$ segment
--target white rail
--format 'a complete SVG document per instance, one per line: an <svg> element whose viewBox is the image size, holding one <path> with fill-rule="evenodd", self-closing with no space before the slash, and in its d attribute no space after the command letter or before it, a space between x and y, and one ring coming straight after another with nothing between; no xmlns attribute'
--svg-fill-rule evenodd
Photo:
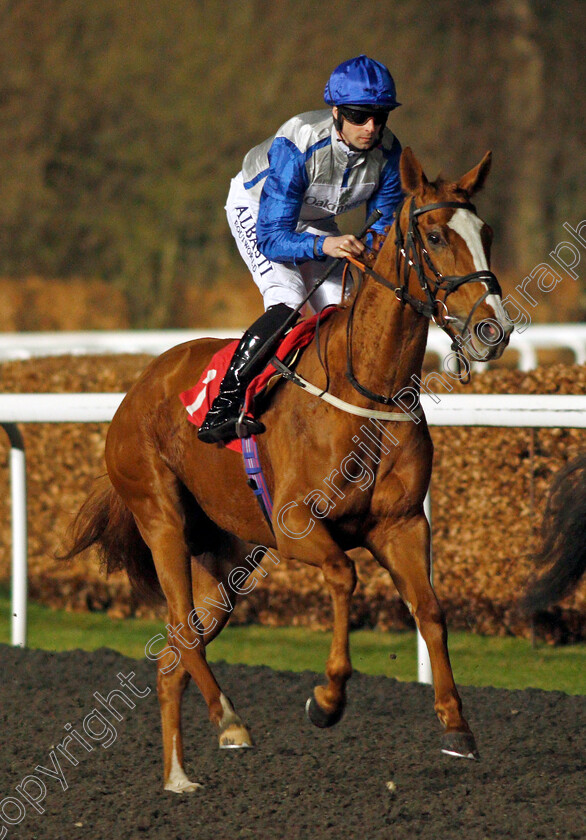
<svg viewBox="0 0 586 840"><path fill-rule="evenodd" d="M0 424L6 429L11 445L10 470L11 474L12 526L12 644L26 646L27 584L27 542L26 467L23 439L16 423L63 422L110 422L124 395L119 393L99 393L95 394L5 394L0 396ZM422 395L422 402L429 425L530 427L586 428L586 396L536 395L444 395L437 403L429 395ZM418 672L420 682L431 682L431 672L426 647L418 636ZM426 504L426 512L430 515L429 495Z"/></svg>
<svg viewBox="0 0 586 840"><path fill-rule="evenodd" d="M144 353L157 355L183 342L206 337L221 338L232 338L242 335L242 329L220 330L175 330L92 331L70 332L38 332L0 333L0 361L64 355L115 354L129 354Z"/></svg>
<svg viewBox="0 0 586 840"><path fill-rule="evenodd" d="M576 323L563 323L561 324L532 324L520 330L515 329L511 336L509 344L504 354L505 358L513 353L517 354L517 367L524 372L538 367L538 351L549 349L564 349L569 350L573 353L576 364L586 364L586 324ZM443 331L433 327L428 334L427 351L438 355L443 359L449 352L449 340ZM482 363L478 363L477 369L482 370Z"/></svg>
<svg viewBox="0 0 586 840"><path fill-rule="evenodd" d="M69 354L80 355L107 353L146 353L156 355L182 342L203 337L238 337L243 331L238 329L223 330L159 330L59 332L0 333L0 361ZM559 348L570 350L577 364L586 364L586 324L576 323L556 324L532 324L514 331L505 354L516 354L518 367L522 370L529 370L538 366L538 350ZM450 352L449 338L435 326L429 332L427 351L443 358Z"/></svg>

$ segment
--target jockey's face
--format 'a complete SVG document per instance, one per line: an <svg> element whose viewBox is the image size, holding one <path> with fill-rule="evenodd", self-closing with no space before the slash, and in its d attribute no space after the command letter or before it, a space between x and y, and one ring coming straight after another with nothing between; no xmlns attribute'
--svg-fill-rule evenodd
<svg viewBox="0 0 586 840"><path fill-rule="evenodd" d="M367 121L361 125L357 125L344 118L335 105L332 110L334 119L342 118L342 129L338 133L341 139L351 148L362 151L368 150L378 143L382 130L382 125L376 123L374 117L369 117Z"/></svg>

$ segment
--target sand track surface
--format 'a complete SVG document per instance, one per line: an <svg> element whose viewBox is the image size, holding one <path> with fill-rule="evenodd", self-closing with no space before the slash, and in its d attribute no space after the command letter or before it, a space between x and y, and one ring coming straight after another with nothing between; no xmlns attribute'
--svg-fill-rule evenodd
<svg viewBox="0 0 586 840"><path fill-rule="evenodd" d="M112 651L52 653L0 647L2 738L0 744L0 811L14 821L21 815L16 800L27 810L18 825L0 818L0 835L11 840L147 840L238 840L308 840L402 840L406 838L488 840L583 837L583 823L586 698L556 692L462 688L465 712L478 740L482 761L454 760L441 755L431 687L357 674L350 681L347 713L338 726L326 731L314 729L304 716L304 702L321 678L313 673L276 672L264 667L213 665L218 681L254 734L255 750L220 752L200 694L190 685L184 701L185 764L188 775L205 786L195 794L179 796L162 790L160 730L153 664L128 659ZM105 710L94 695L121 688L117 675L134 673L133 684L148 696L134 696L134 709L117 700L121 721ZM46 784L46 795L36 811L17 790L26 776L36 776ZM69 746L77 767L59 753L68 722L93 747L90 753L76 742ZM40 788L30 780L23 788L37 798ZM58 780L50 753L58 759L64 782ZM91 740L83 728L83 720L100 739ZM101 709L107 726L91 713ZM52 777L35 769L37 765L54 772Z"/></svg>

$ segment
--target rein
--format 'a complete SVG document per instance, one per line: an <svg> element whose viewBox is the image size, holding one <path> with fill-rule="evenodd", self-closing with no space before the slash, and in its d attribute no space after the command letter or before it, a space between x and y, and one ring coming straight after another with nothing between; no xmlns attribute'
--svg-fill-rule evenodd
<svg viewBox="0 0 586 840"><path fill-rule="evenodd" d="M490 294L502 295L496 276L490 270L482 270L459 276L444 277L434 265L422 239L417 220L421 214L444 208L467 209L477 214L475 206L468 202L447 201L430 204L417 208L413 196L409 208L409 224L405 238L399 224L404 202L397 208L395 222L396 268L397 279L403 275L403 285L395 285L374 269L351 256L344 258L359 269L362 276L367 275L393 292L400 303L411 306L415 312L435 322L452 340L451 348L456 354L459 375L463 365L467 365L461 346L461 337L467 330L474 312ZM325 389L320 389L301 377L275 356L271 362L284 378L321 399L350 414L390 421L409 419L408 415L370 409L363 409L346 402L328 393L329 377L321 356L318 327L315 337L318 357L326 373L327 384ZM452 331L449 321L457 320L449 316L446 301L450 294L468 282L485 282L487 289L472 306L459 337ZM354 315L358 294L354 295L347 323L347 359L346 376L355 390L372 401L385 405L396 405L394 397L375 393L359 382L354 373L352 362L352 344ZM425 300L420 300L409 292L409 280L412 268L416 273L421 288L425 294ZM440 317L437 312L440 303L446 312ZM438 292L445 292L442 301L437 298ZM426 272L426 266L434 274L431 278ZM470 373L468 368L468 379L461 381L468 382Z"/></svg>
<svg viewBox="0 0 586 840"><path fill-rule="evenodd" d="M364 274L393 291L398 301L404 305L408 304L419 314L435 322L451 339L451 349L455 352L458 363L458 374L467 363L461 348L460 336L465 334L475 311L490 294L501 295L501 290L497 278L491 271L482 270L459 276L444 277L434 265L423 241L418 224L418 217L434 210L446 208L467 209L476 214L476 207L470 202L447 201L430 204L417 208L412 196L409 208L409 223L405 238L400 225L400 218L404 202L397 208L395 222L396 272L397 278L403 277L403 285L395 285L373 269L352 257L346 258ZM485 282L487 289L474 304L459 336L454 333L448 322L455 320L448 313L446 301L450 294L469 282ZM375 393L359 382L354 373L352 361L352 333L357 296L355 294L347 324L347 363L346 376L356 391L369 399L386 405L393 404L393 397ZM416 274L421 288L425 294L424 302L409 292L409 280L412 268ZM440 316L437 309L441 303L445 312ZM442 300L437 299L438 292L446 292ZM426 272L426 266L435 275L431 278ZM468 368L467 374L469 382L470 373Z"/></svg>

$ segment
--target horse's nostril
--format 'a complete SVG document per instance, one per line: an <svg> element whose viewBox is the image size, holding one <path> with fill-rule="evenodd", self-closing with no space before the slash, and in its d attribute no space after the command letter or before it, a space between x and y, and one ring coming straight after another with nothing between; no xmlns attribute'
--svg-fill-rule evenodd
<svg viewBox="0 0 586 840"><path fill-rule="evenodd" d="M489 345L495 345L499 343L504 339L505 335L503 327L496 321L490 320L486 320L477 324L475 328L476 333L480 340Z"/></svg>

